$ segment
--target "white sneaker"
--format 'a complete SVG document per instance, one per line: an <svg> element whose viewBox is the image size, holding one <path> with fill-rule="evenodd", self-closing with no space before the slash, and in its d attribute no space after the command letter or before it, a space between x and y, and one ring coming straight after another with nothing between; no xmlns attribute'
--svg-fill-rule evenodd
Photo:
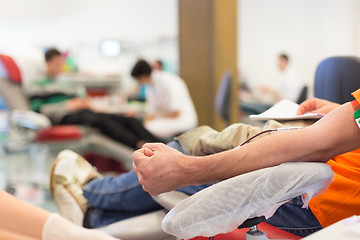
<svg viewBox="0 0 360 240"><path fill-rule="evenodd" d="M50 188L52 196L58 208L60 215L74 223L82 227L85 212L86 212L88 205L88 201L83 195L83 186L92 178L102 177L102 175L86 160L75 152L68 150L64 150L59 153L51 171L50 182Z"/></svg>

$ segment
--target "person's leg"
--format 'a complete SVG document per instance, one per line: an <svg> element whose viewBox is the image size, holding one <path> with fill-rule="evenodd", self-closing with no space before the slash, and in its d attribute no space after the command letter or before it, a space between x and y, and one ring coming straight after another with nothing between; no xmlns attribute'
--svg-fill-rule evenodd
<svg viewBox="0 0 360 240"><path fill-rule="evenodd" d="M312 212L310 208L302 208L303 202L301 197L297 197L286 203L279 208L272 217L266 220L266 222L274 226L294 234L299 236L304 237L312 233L322 229L322 227Z"/></svg>
<svg viewBox="0 0 360 240"><path fill-rule="evenodd" d="M63 118L60 123L63 124L75 124L88 126L93 127L98 129L105 135L119 142L129 146L133 148L137 148L138 142L143 140L136 135L133 131L125 126L125 122L120 120L115 120L110 114L96 113L89 110L82 110L77 112L69 114L64 117Z"/></svg>
<svg viewBox="0 0 360 240"><path fill-rule="evenodd" d="M99 119L94 127L98 128L103 134L117 141L136 149L138 148L138 143L143 140L140 136L127 126L125 121L121 120L121 118L116 119L115 120L113 116L110 115L100 114L98 116Z"/></svg>
<svg viewBox="0 0 360 240"><path fill-rule="evenodd" d="M134 171L129 171L128 173L122 174L116 177L106 177L98 179L94 179L84 186L83 190L83 194L92 207L105 210L126 211L140 211L147 212L162 208L161 206L155 202L149 194L143 190Z"/></svg>
<svg viewBox="0 0 360 240"><path fill-rule="evenodd" d="M99 179L94 179L83 187L83 194L88 201L90 206L85 214L83 226L89 228L97 228L131 217L147 213L162 208L159 204L156 203L148 193L143 190L137 178L136 174L132 171L129 172L116 177L107 177Z"/></svg>
<svg viewBox="0 0 360 240"><path fill-rule="evenodd" d="M130 129L142 140L146 142L161 142L161 139L160 139L156 137L145 128L141 121L135 118L120 116L113 116L113 118L118 119L124 122L126 127Z"/></svg>
<svg viewBox="0 0 360 240"><path fill-rule="evenodd" d="M71 124L80 125L91 126L95 124L98 120L98 116L93 112L90 110L86 109L84 110L78 110L80 111L70 113L66 115L60 120L60 124Z"/></svg>
<svg viewBox="0 0 360 240"><path fill-rule="evenodd" d="M172 141L168 143L167 142L167 146L168 146L179 151L180 152L186 155L189 155L183 148L180 143L176 140L174 140Z"/></svg>

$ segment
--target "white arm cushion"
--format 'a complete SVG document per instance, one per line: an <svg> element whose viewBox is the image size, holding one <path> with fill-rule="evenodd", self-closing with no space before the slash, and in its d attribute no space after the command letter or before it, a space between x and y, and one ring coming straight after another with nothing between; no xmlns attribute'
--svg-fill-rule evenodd
<svg viewBox="0 0 360 240"><path fill-rule="evenodd" d="M288 200L306 193L305 199L303 207L307 207L309 200L317 193L326 189L332 181L333 173L329 165L322 163L307 163L299 162L297 163L287 163L274 167L267 168L247 173L221 182L201 191L177 204L166 216L162 223L163 230L172 235L185 239L189 239L198 236L204 236L208 237L217 235L217 234L230 232L243 223L247 219L259 216L271 217L275 213L276 209Z"/></svg>
<svg viewBox="0 0 360 240"><path fill-rule="evenodd" d="M149 213L123 220L98 229L106 233L118 238L126 240L139 240L143 239L150 240L157 240L169 238L169 235L163 232L161 228L161 222L166 213L166 210L161 210Z"/></svg>

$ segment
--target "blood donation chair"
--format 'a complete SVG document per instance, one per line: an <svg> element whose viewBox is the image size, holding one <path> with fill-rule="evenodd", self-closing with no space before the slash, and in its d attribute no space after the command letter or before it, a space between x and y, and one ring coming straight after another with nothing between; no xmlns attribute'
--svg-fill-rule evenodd
<svg viewBox="0 0 360 240"><path fill-rule="evenodd" d="M218 115L223 119L227 126L230 125L231 102L231 93L232 77L231 72L227 71L222 75L222 77L220 81L215 100L215 109Z"/></svg>
<svg viewBox="0 0 360 240"><path fill-rule="evenodd" d="M66 148L74 146L73 142L81 143L79 145L80 149L72 149L82 153L83 153L91 149L91 151L101 155L109 157L116 160L120 160L124 164L126 169L131 169L132 165L132 159L131 157L134 150L126 145L119 143L105 136L94 129L78 126L64 125L52 126L46 116L31 111L29 101L25 95L21 87L21 76L20 71L15 62L9 57L5 55L0 55L0 59L2 62L6 62L6 66L9 70L7 71L10 73L7 79L0 79L0 93L10 111L9 114L12 128L9 133L19 131L19 126L21 131L25 128L29 128L32 130L36 130L36 135L35 140L39 143L45 143L53 147L57 146L60 148L53 151L57 152L65 148L62 144L67 142ZM14 134L18 135L22 134Z"/></svg>
<svg viewBox="0 0 360 240"><path fill-rule="evenodd" d="M315 93L315 97L328 100L334 102L341 104L352 101L353 100L351 94L353 92L360 88L360 58L356 57L330 57L320 62L316 70L315 77L315 84L314 88Z"/></svg>
<svg viewBox="0 0 360 240"><path fill-rule="evenodd" d="M267 239L265 234L257 229L257 224L268 233L268 236L283 239L299 239L299 237L265 223L260 223L274 214L277 208L294 197L303 196L306 207L312 196L324 192L332 180L333 174L330 166L323 163L287 163L274 167L262 169L237 176L216 184L189 197L182 192L174 191L155 196L154 199L165 209L117 222L99 229L123 240L168 239L175 236L179 239L206 239L197 236L214 237L218 239L245 239L245 235L252 235L264 237L251 239ZM242 230L232 231L238 227L251 229L247 234Z"/></svg>
<svg viewBox="0 0 360 240"><path fill-rule="evenodd" d="M291 199L299 196L303 197L304 207L306 207L312 197L324 192L331 183L333 177L333 173L330 166L324 163L291 162L293 163L285 163L278 166L266 168L240 175L218 183L193 195L179 203L167 214L162 223L164 231L179 238L186 239L190 239L199 236L209 237L210 238L219 234L224 234L232 231L236 228L250 228L246 235L246 240L263 240L268 239L265 233L258 230L256 225L272 216L279 207Z"/></svg>

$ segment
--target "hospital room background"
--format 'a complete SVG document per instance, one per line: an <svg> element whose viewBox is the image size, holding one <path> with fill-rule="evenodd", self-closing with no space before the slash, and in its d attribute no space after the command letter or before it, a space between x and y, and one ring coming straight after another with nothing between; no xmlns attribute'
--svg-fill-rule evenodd
<svg viewBox="0 0 360 240"><path fill-rule="evenodd" d="M230 33L233 43L229 54L235 56L228 69L217 53L227 47L222 39L217 45L210 42L203 43L208 47L204 58L186 50L188 40L195 39L204 32L186 32L183 27L191 25L186 19L185 0L72 0L0 0L0 55L8 56L13 59L21 74L21 84L16 83L25 101L32 82L41 79L46 71L45 52L53 48L58 49L66 58L59 80L83 87L87 95L97 107L142 120L147 109L146 95L147 84L141 85L132 71L139 59L145 60L155 69L159 66L155 64L161 62L161 71L181 77L186 84L190 98L193 102L197 122L192 127L207 125L219 130L232 123L245 122L260 126L263 122L251 120L250 114L259 114L283 99L280 85L284 78L284 70L279 67L281 55L285 55L293 75L300 83L299 91L292 101L305 100L314 96L314 76L319 63L326 58L337 56L360 56L360 1L354 0L237 0L233 23L222 25L214 16L213 20L221 25L220 30L208 22L205 27L216 33ZM74 124L65 128L49 129L53 123L41 114L30 114L23 109L16 111L2 98L0 116L0 189L8 192L21 200L53 212L58 212L48 186L51 167L59 151L68 148L80 153L102 172L111 176L132 170L132 153L135 149L133 145L118 141L98 130ZM232 83L231 99L221 99L221 80L230 70ZM177 135L191 129L180 129L166 135L155 133L144 127L160 141L169 142ZM9 74L6 68L0 76L0 81L8 81ZM202 69L185 65L192 60L200 64ZM205 99L200 90L208 91ZM230 109L219 104L232 104ZM188 19L196 19L193 13ZM13 96L18 103L20 97ZM224 0L210 0L214 2Z"/></svg>

